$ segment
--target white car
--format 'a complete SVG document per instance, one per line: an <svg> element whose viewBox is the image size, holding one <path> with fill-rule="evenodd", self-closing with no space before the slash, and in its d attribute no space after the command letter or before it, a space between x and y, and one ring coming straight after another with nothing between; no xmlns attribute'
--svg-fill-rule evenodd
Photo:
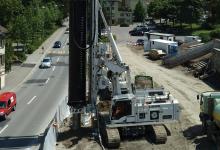
<svg viewBox="0 0 220 150"><path fill-rule="evenodd" d="M50 68L52 64L52 59L49 57L45 57L42 61L40 67L41 68Z"/></svg>
<svg viewBox="0 0 220 150"><path fill-rule="evenodd" d="M65 32L65 34L69 34L69 28L67 28Z"/></svg>

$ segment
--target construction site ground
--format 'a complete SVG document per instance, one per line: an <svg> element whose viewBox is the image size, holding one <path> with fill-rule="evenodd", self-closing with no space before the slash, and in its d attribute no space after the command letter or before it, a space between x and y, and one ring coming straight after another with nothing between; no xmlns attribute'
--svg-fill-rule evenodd
<svg viewBox="0 0 220 150"><path fill-rule="evenodd" d="M169 130L171 135L168 138L166 144L159 144L157 145L152 143L149 137L145 137L128 139L123 140L119 149L130 150L136 149L141 150L147 150L145 149L154 150L208 150L214 150L218 149L216 145L211 141L207 139L206 135L202 132L201 123L199 119L199 103L196 98L197 94L206 91L211 91L214 89L202 81L192 76L186 71L180 67L172 69L168 69L160 65L160 63L146 59L142 48L136 48L127 44L131 40L135 41L136 36L134 39L128 36L128 31L133 27L127 28L113 27L113 33L117 33L117 40L119 49L124 62L129 65L132 73L132 78L137 74L143 73L143 72L147 75L152 76L154 80L158 85L162 85L166 90L170 91L173 96L180 102L181 108L181 114L179 122L172 124L166 124L166 126ZM97 150L102 149L90 133L93 131L85 129L81 130L73 131L71 127L73 120L69 119L68 118L64 126L60 127L60 132L57 147L58 150L63 150L67 149L74 150ZM125 39L126 36L129 39ZM123 34L119 33L122 32Z"/></svg>

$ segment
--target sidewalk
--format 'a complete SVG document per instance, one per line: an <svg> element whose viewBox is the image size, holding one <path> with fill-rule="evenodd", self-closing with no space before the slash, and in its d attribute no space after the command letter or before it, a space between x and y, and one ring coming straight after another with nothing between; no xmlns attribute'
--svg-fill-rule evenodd
<svg viewBox="0 0 220 150"><path fill-rule="evenodd" d="M65 31L66 27L62 27L58 29L40 46L40 47L27 57L26 61L24 62L20 65L13 65L11 71L12 72L7 73L6 76L5 86L0 92L9 91L15 91L21 86L23 82L29 78L39 66L42 59L46 56L48 52L52 47L54 43ZM42 50L42 45L44 48L44 53Z"/></svg>

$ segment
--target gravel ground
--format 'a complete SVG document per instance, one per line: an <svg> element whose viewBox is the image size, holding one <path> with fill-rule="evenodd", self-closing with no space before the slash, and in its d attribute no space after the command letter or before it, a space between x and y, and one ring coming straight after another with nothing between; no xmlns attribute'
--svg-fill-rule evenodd
<svg viewBox="0 0 220 150"><path fill-rule="evenodd" d="M143 49L136 49L132 47L126 45L127 42L132 40L133 41L141 37L129 37L127 33L133 27L127 28L113 27L113 33L117 33L118 45L123 61L129 65L131 69L132 76L144 72L148 75L152 76L155 82L160 85L164 86L166 90L170 91L173 96L180 102L182 111L179 123L170 124L166 124L166 126L169 130L171 134L168 139L166 144L162 144L156 145L152 143L149 139L145 138L140 139L126 140L122 141L119 149L130 150L136 149L141 150L168 150L166 149L175 150L208 150L217 150L215 144L208 140L201 130L201 124L199 120L199 104L196 99L196 95L202 92L207 91L213 90L213 89L201 81L182 71L182 68L167 69L161 66L160 66L159 62L155 62L147 59L143 55ZM95 140L91 138L88 130L73 131L69 126L71 126L71 119L65 123L67 124L60 129L59 140L57 148L59 150L71 149L72 150L79 149L85 150L92 149L97 150L101 149Z"/></svg>

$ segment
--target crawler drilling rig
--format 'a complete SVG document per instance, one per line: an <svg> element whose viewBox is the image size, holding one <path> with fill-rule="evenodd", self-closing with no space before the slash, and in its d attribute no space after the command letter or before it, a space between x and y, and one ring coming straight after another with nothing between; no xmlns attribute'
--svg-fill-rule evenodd
<svg viewBox="0 0 220 150"><path fill-rule="evenodd" d="M105 144L109 147L120 147L120 136L133 136L142 135L151 131L153 135L155 142L160 143L166 142L167 134L163 124L178 121L180 112L178 101L164 91L164 89L144 88L139 89L131 83L130 70L129 66L124 63L110 29L106 21L100 4L98 0L87 1L85 0L75 0L70 2L70 56L69 87L69 95L68 104L75 110L76 118L82 122L88 119L86 114L92 113L96 121L94 126L100 134ZM99 18L101 18L108 33L108 37L110 45L110 49L108 51L106 44L100 43L98 40L98 24ZM106 110L101 110L98 106L102 103L107 101L109 102ZM86 96L86 77L89 81L88 98ZM91 17L92 16L89 23L85 11L90 11ZM89 36L87 33L88 23L92 32ZM91 39L89 43L86 40L88 35ZM86 7L91 5L90 10Z"/></svg>

